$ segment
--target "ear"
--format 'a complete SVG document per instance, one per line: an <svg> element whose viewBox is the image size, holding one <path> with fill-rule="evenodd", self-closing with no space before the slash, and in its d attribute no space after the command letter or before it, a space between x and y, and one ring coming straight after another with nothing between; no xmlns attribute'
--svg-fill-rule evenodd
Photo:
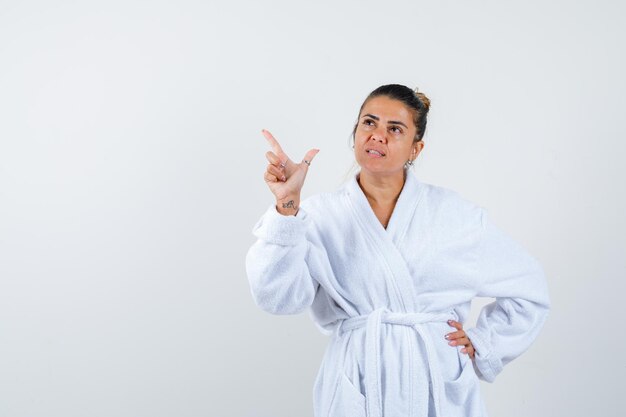
<svg viewBox="0 0 626 417"><path fill-rule="evenodd" d="M419 141L414 143L412 149L412 154L413 159L417 158L417 157L422 150L424 146L424 145L423 141Z"/></svg>

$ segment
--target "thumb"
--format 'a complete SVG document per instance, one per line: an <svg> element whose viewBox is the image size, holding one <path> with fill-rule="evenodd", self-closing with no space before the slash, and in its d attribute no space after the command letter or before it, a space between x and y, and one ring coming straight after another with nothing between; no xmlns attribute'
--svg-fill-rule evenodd
<svg viewBox="0 0 626 417"><path fill-rule="evenodd" d="M312 161L319 151L319 149L310 149L305 155L303 159L303 162L306 161L305 163L307 166L308 167Z"/></svg>

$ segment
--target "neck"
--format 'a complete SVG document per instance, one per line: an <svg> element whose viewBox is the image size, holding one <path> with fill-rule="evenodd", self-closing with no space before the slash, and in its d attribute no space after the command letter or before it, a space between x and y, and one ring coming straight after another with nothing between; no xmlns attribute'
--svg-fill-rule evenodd
<svg viewBox="0 0 626 417"><path fill-rule="evenodd" d="M382 206L391 204L395 204L402 190L407 175L404 169L399 175L381 176L373 175L367 172L361 171L357 179L360 187L363 191L368 200Z"/></svg>

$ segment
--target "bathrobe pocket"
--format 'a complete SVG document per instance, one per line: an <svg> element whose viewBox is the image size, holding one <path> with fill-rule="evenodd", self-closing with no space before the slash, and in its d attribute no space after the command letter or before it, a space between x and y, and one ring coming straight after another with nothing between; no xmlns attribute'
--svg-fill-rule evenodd
<svg viewBox="0 0 626 417"><path fill-rule="evenodd" d="M335 392L330 405L330 409L328 417L344 417L348 416L353 417L366 417L366 402L365 397L353 384L345 374L344 372L340 372Z"/></svg>
<svg viewBox="0 0 626 417"><path fill-rule="evenodd" d="M461 372L457 378L444 382L446 395L447 398L452 404L460 406L465 404L468 399L468 395L476 389L478 389L478 381L471 359L466 355L460 352Z"/></svg>

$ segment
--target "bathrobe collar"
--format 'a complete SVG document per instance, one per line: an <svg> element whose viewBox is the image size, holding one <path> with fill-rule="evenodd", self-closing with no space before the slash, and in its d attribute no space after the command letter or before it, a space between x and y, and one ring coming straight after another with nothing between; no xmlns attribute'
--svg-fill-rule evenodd
<svg viewBox="0 0 626 417"><path fill-rule="evenodd" d="M382 225L373 211L365 195L357 182L357 178L360 173L355 174L347 184L346 189L349 204L353 207L354 215L359 225L380 254L390 273L388 277L385 277L396 290L395 308L400 311L407 312L416 312L421 311L423 306L417 305L417 298L407 262L400 249L410 223L424 193L425 184L418 180L411 171L407 171L405 182L395 206L386 230Z"/></svg>
<svg viewBox="0 0 626 417"><path fill-rule="evenodd" d="M347 190L351 201L358 209L358 213L366 226L374 232L377 237L387 239L390 237L396 246L400 247L414 213L418 206L423 193L424 185L415 175L411 170L406 171L406 179L395 206L386 229L382 225L372 209L366 197L358 183L359 172L352 177L347 185Z"/></svg>

